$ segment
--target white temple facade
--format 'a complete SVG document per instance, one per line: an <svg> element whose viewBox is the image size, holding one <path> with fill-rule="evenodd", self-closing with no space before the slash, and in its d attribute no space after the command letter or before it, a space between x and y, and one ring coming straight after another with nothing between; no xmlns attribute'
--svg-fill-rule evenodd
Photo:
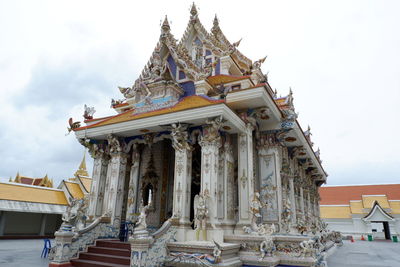
<svg viewBox="0 0 400 267"><path fill-rule="evenodd" d="M131 87L118 87L123 95L123 100L112 100L112 107L118 114L103 118L92 118L93 110L87 109L85 113L85 125L70 122L71 127L80 143L88 149L95 162L86 215L91 222L107 222L116 234L123 222L137 223L129 241L131 245L131 266L202 266L205 262L211 266L277 266L281 264L296 266L315 266L323 262L323 250L337 238L320 222L318 186L326 182L327 175L322 167L318 151L314 151L310 130L303 131L297 120L292 93L285 97L278 98L260 67L265 58L253 62L237 50L240 42L232 43L223 35L216 17L209 33L200 22L195 5L190 10L190 20L183 36L179 42L172 35L167 17L162 25L159 41L143 71ZM52 260L51 266L60 266L79 254L61 255ZM60 228L58 244L70 244L68 235Z"/></svg>

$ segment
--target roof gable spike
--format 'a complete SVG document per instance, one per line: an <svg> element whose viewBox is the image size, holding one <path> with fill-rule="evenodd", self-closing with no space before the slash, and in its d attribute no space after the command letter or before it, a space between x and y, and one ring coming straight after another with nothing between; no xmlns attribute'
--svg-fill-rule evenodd
<svg viewBox="0 0 400 267"><path fill-rule="evenodd" d="M198 15L197 7L196 6L194 2L193 2L190 10L191 18L193 18Z"/></svg>
<svg viewBox="0 0 400 267"><path fill-rule="evenodd" d="M170 25L168 21L167 15L165 15L165 18L161 26L161 29L162 35L165 34L169 33L170 31Z"/></svg>

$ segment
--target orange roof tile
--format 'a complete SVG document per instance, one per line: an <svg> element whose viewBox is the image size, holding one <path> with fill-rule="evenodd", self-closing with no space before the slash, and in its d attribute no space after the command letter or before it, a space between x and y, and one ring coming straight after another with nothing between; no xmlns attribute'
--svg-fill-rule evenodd
<svg viewBox="0 0 400 267"><path fill-rule="evenodd" d="M202 107L222 103L226 100L215 100L205 97L197 95L191 95L193 96L188 96L182 99L176 104L174 106L153 111L136 114L133 114L134 110L131 110L121 113L99 122L91 125L82 127L75 129L75 131L83 130L84 129L97 127L106 125L130 121L142 118L155 116L189 109Z"/></svg>
<svg viewBox="0 0 400 267"><path fill-rule="evenodd" d="M343 186L334 186L320 187L319 191L321 198L320 205L338 205L349 204L349 200L361 200L363 195L386 195L389 200L400 200L400 184L389 184L385 185L365 185Z"/></svg>
<svg viewBox="0 0 400 267"><path fill-rule="evenodd" d="M221 84L223 84L238 81L251 78L249 77L251 76L238 76L228 75L224 75L220 74L222 75L217 75L208 77L207 80L208 83L213 86Z"/></svg>

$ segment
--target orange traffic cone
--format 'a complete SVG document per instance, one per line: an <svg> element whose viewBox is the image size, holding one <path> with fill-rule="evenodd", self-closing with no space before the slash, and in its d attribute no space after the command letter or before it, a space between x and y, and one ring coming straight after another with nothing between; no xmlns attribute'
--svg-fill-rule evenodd
<svg viewBox="0 0 400 267"><path fill-rule="evenodd" d="M361 237L362 242L363 241L365 241L365 239L363 235Z"/></svg>
<svg viewBox="0 0 400 267"><path fill-rule="evenodd" d="M353 236L351 236L351 242L355 242Z"/></svg>

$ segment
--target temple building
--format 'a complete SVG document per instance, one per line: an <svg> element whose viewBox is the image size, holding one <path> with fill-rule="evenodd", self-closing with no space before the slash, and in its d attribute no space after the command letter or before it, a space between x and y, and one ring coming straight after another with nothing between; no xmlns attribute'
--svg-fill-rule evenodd
<svg viewBox="0 0 400 267"><path fill-rule="evenodd" d="M319 149L314 152L310 129L303 131L297 120L292 91L286 97L277 97L260 67L267 57L253 62L238 50L239 42L231 43L222 32L216 16L211 31L207 31L199 20L197 9L193 3L187 28L179 41L173 37L167 17L162 24L159 40L148 62L131 87L118 87L124 99L110 101L115 114L100 118L93 118L94 108L85 107L84 124L70 119L69 124L79 142L88 149L94 160L91 188L88 198L89 204L83 213L82 203L76 203L75 209L82 212L67 211L63 225L56 233L56 246L50 266L102 266L99 262L118 262L104 247L125 248L124 244L111 241L95 241L101 238L116 238L125 224L134 223L125 257L117 258L120 265L133 266L322 266L325 250L338 242L338 234L327 231L319 216L319 198L318 189L326 180L327 175L321 164ZM92 224L76 232L71 230L83 214Z"/></svg>
<svg viewBox="0 0 400 267"><path fill-rule="evenodd" d="M62 222L62 215L66 210L72 199L82 199L84 195L89 193L91 184L91 179L86 169L85 155L80 165L73 178L63 180L57 188L53 188L53 180L49 179L47 175L43 178L34 178L22 176L18 173L14 179L10 178L9 182L4 183L0 182L0 239L21 238L33 238L54 237L54 233L60 226Z"/></svg>
<svg viewBox="0 0 400 267"><path fill-rule="evenodd" d="M392 239L393 236L397 236L400 232L400 184L383 184L381 185L362 185L340 186L325 186L320 188L321 201L320 202L321 218L328 224L328 228L334 230L339 231L344 235L352 235L358 238L362 235L367 239L367 235L371 235L376 239Z"/></svg>

